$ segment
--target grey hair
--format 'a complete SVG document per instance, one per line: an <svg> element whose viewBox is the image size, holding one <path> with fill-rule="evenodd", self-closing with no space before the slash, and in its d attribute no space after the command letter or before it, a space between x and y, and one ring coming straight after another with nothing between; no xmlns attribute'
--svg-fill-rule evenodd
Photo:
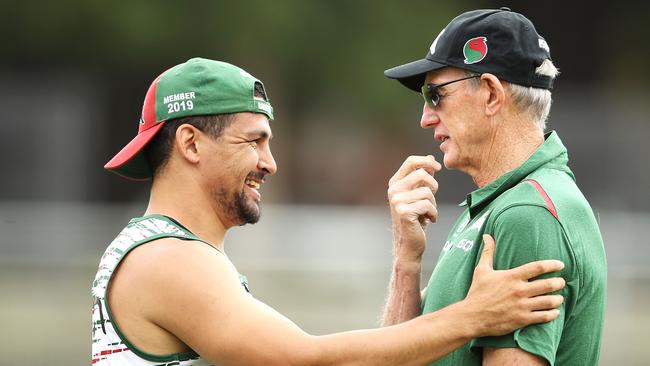
<svg viewBox="0 0 650 366"><path fill-rule="evenodd" d="M544 131L546 127L546 123L550 110L552 102L551 91L546 89L532 87L528 87L512 83L508 83L514 105L522 112L529 115L539 128ZM541 75L549 77L553 80L559 75L559 71L550 59L546 59L535 71L536 75ZM479 79L472 79L472 84L478 86L480 83ZM467 72L468 76L477 74L473 72Z"/></svg>

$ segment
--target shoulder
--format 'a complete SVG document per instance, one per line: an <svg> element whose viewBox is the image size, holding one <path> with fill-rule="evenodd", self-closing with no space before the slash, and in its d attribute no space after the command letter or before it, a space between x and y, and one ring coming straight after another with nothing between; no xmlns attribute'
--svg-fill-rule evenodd
<svg viewBox="0 0 650 366"><path fill-rule="evenodd" d="M129 252L115 272L111 285L112 296L120 296L122 301L127 297L131 298L130 302L137 297L138 307L147 313L142 316L154 318L171 313L171 309L178 309L182 302L190 299L210 287L218 287L220 292L227 293L233 291L242 292L237 271L225 255L205 243L194 240L184 240L176 238L162 238L141 245ZM110 301L120 300L114 298Z"/></svg>
<svg viewBox="0 0 650 366"><path fill-rule="evenodd" d="M232 271L236 277L236 271L234 267L225 255L208 244L197 240L185 240L173 237L162 238L140 245L128 253L118 268L122 275L127 275L130 280L152 284L173 279L183 280L187 277L193 277L198 272L209 270L211 272L226 275Z"/></svg>
<svg viewBox="0 0 650 366"><path fill-rule="evenodd" d="M490 218L492 219L488 224L494 228L500 227L529 229L540 228L550 228L555 227L560 229L561 225L550 210L544 205L540 203L521 202L517 202L494 211Z"/></svg>
<svg viewBox="0 0 650 366"><path fill-rule="evenodd" d="M530 252L536 253L544 248L547 250L550 247L559 247L564 243L568 244L568 238L561 224L547 207L539 204L523 203L513 204L494 213L490 218L487 228L487 233L492 233L497 241L497 247L511 246L515 246L519 251L525 249Z"/></svg>
<svg viewBox="0 0 650 366"><path fill-rule="evenodd" d="M541 186L535 181L523 181L500 195L490 206L491 213L487 223L488 230L496 230L505 228L509 230L529 230L543 228L560 228L560 223L557 214L557 210L553 202Z"/></svg>
<svg viewBox="0 0 650 366"><path fill-rule="evenodd" d="M512 207L521 206L530 206L547 207L548 205L548 201L544 199L547 194L547 183L542 183L537 179L528 178L521 181L517 184L500 195L495 201L495 213L504 211Z"/></svg>
<svg viewBox="0 0 650 366"><path fill-rule="evenodd" d="M538 207L544 209L561 224L564 216L562 212L567 212L572 207L590 207L586 201L571 176L566 172L548 168L543 168L536 171L500 195L493 203L492 216L498 216L507 211L513 214L512 209L521 214L528 213L543 212L532 207Z"/></svg>
<svg viewBox="0 0 650 366"><path fill-rule="evenodd" d="M492 234L496 242L495 269L507 269L537 260L550 259L562 260L565 264L564 276L574 278L573 269L576 262L570 239L559 221L551 214L547 208L538 204L519 203L508 206L491 216L486 232Z"/></svg>

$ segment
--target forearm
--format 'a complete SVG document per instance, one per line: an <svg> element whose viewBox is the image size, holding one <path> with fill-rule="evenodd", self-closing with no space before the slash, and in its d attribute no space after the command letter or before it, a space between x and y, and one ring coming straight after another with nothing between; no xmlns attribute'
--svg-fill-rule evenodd
<svg viewBox="0 0 650 366"><path fill-rule="evenodd" d="M315 337L316 348L318 352L318 362L313 365L370 365L374 366L391 365L424 365L440 358L463 345L475 335L474 331L465 325L468 317L472 316L471 312L467 311L465 304L461 302L450 306L436 312L425 315L398 325L377 329L339 333L325 336Z"/></svg>
<svg viewBox="0 0 650 366"><path fill-rule="evenodd" d="M538 366L545 366L549 364L544 358L527 352L519 348L485 348L483 351L483 366L513 366L517 365Z"/></svg>
<svg viewBox="0 0 650 366"><path fill-rule="evenodd" d="M388 326L398 324L413 319L421 314L421 294L420 290L421 264L419 260L415 261L404 261L396 259L394 263L388 290L388 294L382 317L381 326Z"/></svg>
<svg viewBox="0 0 650 366"><path fill-rule="evenodd" d="M434 173L440 170L441 166L434 157L430 156L412 156L406 159L400 168L390 180L387 194L391 212L394 252L394 262L385 309L382 318L382 326L398 324L420 315L421 297L420 290L421 260L426 244L426 238L425 229L427 222L436 222L438 216L434 194L437 190L438 184L433 177Z"/></svg>

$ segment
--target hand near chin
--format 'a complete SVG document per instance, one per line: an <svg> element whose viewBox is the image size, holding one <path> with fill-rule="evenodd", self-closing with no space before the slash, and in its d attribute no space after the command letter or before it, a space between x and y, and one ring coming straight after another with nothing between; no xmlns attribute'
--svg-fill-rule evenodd
<svg viewBox="0 0 650 366"><path fill-rule="evenodd" d="M479 336L502 335L531 324L551 321L559 316L559 312L556 308L562 304L564 298L560 295L548 295L548 293L562 289L565 285L564 279L559 277L534 280L529 280L542 274L561 270L565 266L561 261L553 260L544 260L530 263L508 270L493 270L493 258L495 250L495 244L493 238L488 235L483 235L484 245L480 260L475 270L471 287L464 302L470 303L478 322Z"/></svg>
<svg viewBox="0 0 650 366"><path fill-rule="evenodd" d="M438 184L433 175L441 169L441 165L436 161L434 157L430 156L409 156L390 180L387 194L390 206L394 238L395 254L396 258L419 261L424 251L426 239L425 228L428 221L436 223L438 214L435 197L438 188Z"/></svg>

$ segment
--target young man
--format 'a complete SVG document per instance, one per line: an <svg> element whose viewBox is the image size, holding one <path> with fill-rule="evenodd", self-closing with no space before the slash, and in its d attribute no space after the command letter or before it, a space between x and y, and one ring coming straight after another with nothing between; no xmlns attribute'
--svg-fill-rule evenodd
<svg viewBox="0 0 650 366"><path fill-rule="evenodd" d="M568 285L561 293L565 298L559 318L549 323L528 326L501 337L477 338L440 360L436 365L553 365L597 365L598 361L606 294L606 263L603 243L598 226L590 206L576 185L573 174L567 165L567 152L556 132L543 134L551 103L551 88L558 71L551 61L548 44L536 31L534 25L522 15L503 8L498 10L476 10L459 15L437 36L424 59L387 70L385 75L424 95L425 102L420 123L422 128L435 130L434 138L441 143L444 165L449 169L457 169L471 176L478 189L468 195L463 205L467 207L451 230L422 300L419 293L420 260L425 240L420 222L426 219L435 222L437 215L434 196L438 186L435 179L422 170L437 171L442 167L431 157L410 157L392 179L388 193L392 209L396 246L395 267L384 319L386 325L398 324L421 314L436 311L465 297L470 289L473 271L480 258L483 234L490 234L499 242L495 258L495 268L506 269L535 260L552 258L562 260L566 265L562 273Z"/></svg>
<svg viewBox="0 0 650 366"><path fill-rule="evenodd" d="M525 325L554 319L562 299L560 295L536 296L564 287L562 278L527 281L533 277L563 268L560 261L547 261L532 263L511 271L492 271L491 261L494 244L488 241L468 297L446 308L399 325L377 330L363 330L320 336L308 335L290 321L252 296L244 279L225 255L224 238L228 228L258 221L260 214L260 187L277 168L270 149L272 108L262 83L240 68L223 62L195 58L168 70L154 80L145 97L138 135L104 167L130 179L153 179L149 204L144 215L133 219L109 246L101 260L92 291L94 297L92 363L102 365L419 365L434 360L459 347L473 337L503 334Z"/></svg>

